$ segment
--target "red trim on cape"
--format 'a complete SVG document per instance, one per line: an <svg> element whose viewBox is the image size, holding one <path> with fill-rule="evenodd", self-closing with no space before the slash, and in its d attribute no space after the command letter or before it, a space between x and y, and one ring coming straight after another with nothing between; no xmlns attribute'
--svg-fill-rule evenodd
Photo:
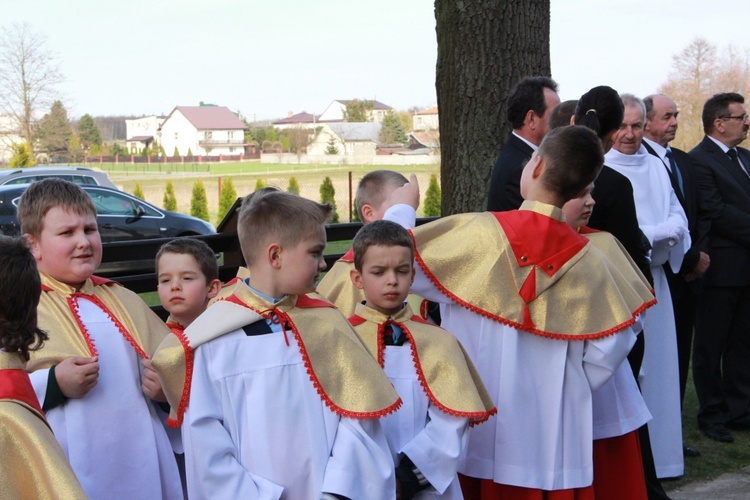
<svg viewBox="0 0 750 500"><path fill-rule="evenodd" d="M363 318L355 314L348 318L349 323L354 327L358 326L362 324L367 321Z"/></svg>
<svg viewBox="0 0 750 500"><path fill-rule="evenodd" d="M150 359L149 357L138 344L122 323L101 300L97 296L80 293L74 293L67 299L72 306L73 299L78 299L83 298L88 299L104 311L123 336L134 349L140 358ZM79 315L78 308L77 300L75 306L70 308L74 313L77 322L81 330L86 338L90 348L95 351L95 347L92 340Z"/></svg>
<svg viewBox="0 0 750 500"><path fill-rule="evenodd" d="M395 403L383 409L373 412L356 412L344 409L335 404L326 393L319 381L314 371L304 343L296 326L287 313L281 312L275 309L269 309L262 311L252 307L240 300L237 296L233 294L225 299L254 311L263 317L268 319L271 315L275 315L282 323L287 322L290 326L296 340L302 356L305 368L310 380L324 404L335 413L343 417L358 419L377 419L388 415L396 411L403 404L400 396ZM301 295L297 298L306 297L313 303L319 303L328 304L323 301L310 298L305 295ZM311 306L310 307L331 307L327 305L321 306Z"/></svg>
<svg viewBox="0 0 750 500"><path fill-rule="evenodd" d="M8 399L21 401L33 408L41 415L45 416L32 385L27 372L22 369L4 369L0 371L0 399Z"/></svg>
<svg viewBox="0 0 750 500"><path fill-rule="evenodd" d="M476 314L510 327L546 338L570 341L580 341L600 339L617 333L635 323L635 317L647 309L656 304L656 298L644 303L631 313L632 317L626 321L609 329L596 333L576 335L547 332L534 327L528 328L521 324L475 306L461 299L445 287L430 270L419 253L416 240L412 230L409 230L415 249L415 260L431 283L445 296L458 305Z"/></svg>
<svg viewBox="0 0 750 500"><path fill-rule="evenodd" d="M167 426L175 428L179 428L183 422L184 414L189 404L191 383L194 365L194 353L184 332L184 326L173 323L167 323L167 325L180 342L184 350L185 362L185 377L182 394L176 412L176 419L167 418Z"/></svg>
<svg viewBox="0 0 750 500"><path fill-rule="evenodd" d="M299 295L296 302L295 306L303 308L318 308L322 307L335 308L335 305L325 300L310 297L307 295Z"/></svg>
<svg viewBox="0 0 750 500"><path fill-rule="evenodd" d="M600 230L592 228L588 226L584 225L579 228L579 233L582 234L589 234L601 232Z"/></svg>
<svg viewBox="0 0 750 500"><path fill-rule="evenodd" d="M342 262L352 263L354 260L353 248L351 248L338 260Z"/></svg>
<svg viewBox="0 0 750 500"><path fill-rule="evenodd" d="M90 278L91 279L94 286L98 286L113 283L111 284L116 284L117 282L110 279L94 275L91 275Z"/></svg>
<svg viewBox="0 0 750 500"><path fill-rule="evenodd" d="M75 296L68 296L66 300L80 331L83 336L92 357L98 356L98 352L96 348L95 344L83 322L78 311L79 307L78 301L74 300ZM81 295L88 298L90 296Z"/></svg>

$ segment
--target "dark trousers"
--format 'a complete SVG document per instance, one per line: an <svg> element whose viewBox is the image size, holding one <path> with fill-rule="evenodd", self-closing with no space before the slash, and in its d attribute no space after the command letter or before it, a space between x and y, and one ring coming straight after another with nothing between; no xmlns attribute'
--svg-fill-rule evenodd
<svg viewBox="0 0 750 500"><path fill-rule="evenodd" d="M680 388L680 401L683 405L689 368L696 314L696 294L691 283L685 281L681 275L673 273L667 264L664 267L670 290L675 320Z"/></svg>
<svg viewBox="0 0 750 500"><path fill-rule="evenodd" d="M693 376L699 403L698 424L702 427L712 423L750 425L750 286L728 287L706 286L698 302L693 353Z"/></svg>

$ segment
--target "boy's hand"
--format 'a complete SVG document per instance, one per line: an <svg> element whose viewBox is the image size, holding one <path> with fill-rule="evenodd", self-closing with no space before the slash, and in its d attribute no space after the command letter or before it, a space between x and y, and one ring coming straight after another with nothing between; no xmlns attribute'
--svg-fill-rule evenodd
<svg viewBox="0 0 750 500"><path fill-rule="evenodd" d="M420 200L420 192L417 178L415 174L411 174L409 182L393 191L390 201L390 207L399 204L406 204L417 210Z"/></svg>
<svg viewBox="0 0 750 500"><path fill-rule="evenodd" d="M69 398L80 398L87 394L97 383L99 371L98 357L87 358L81 357L69 357L60 362L55 368L55 376L59 387L63 394Z"/></svg>
<svg viewBox="0 0 750 500"><path fill-rule="evenodd" d="M167 399L163 391L160 379L157 372L151 368L151 359L144 359L140 361L144 368L144 372L142 378L142 392L151 399L157 402L167 402Z"/></svg>

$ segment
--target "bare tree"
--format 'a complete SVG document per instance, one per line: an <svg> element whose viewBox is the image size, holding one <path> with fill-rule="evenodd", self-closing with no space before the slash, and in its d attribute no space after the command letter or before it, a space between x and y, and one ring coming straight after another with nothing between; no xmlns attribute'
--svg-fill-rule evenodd
<svg viewBox="0 0 750 500"><path fill-rule="evenodd" d="M435 8L438 49L436 84L440 118L439 123L441 147L442 213L446 215L462 212L484 210L492 166L510 130L506 117L506 95L510 88L524 76L537 75L550 76L549 38L550 32L550 0L466 0L462 2L451 0L435 0Z"/></svg>
<svg viewBox="0 0 750 500"><path fill-rule="evenodd" d="M16 124L21 135L28 144L33 156L35 114L41 109L48 109L58 96L56 86L63 81L63 76L59 68L57 57L47 46L45 37L39 33L35 33L27 23L15 23L4 27L0 33L0 112L10 117Z"/></svg>
<svg viewBox="0 0 750 500"><path fill-rule="evenodd" d="M674 100L680 112L678 133L673 145L681 149L690 150L701 140L704 134L701 116L704 103L711 96L720 92L738 92L750 100L750 56L747 50L743 52L731 46L723 50L720 55L716 47L703 38L696 38L679 53L673 56L673 66L667 81L659 87L659 92L668 96Z"/></svg>

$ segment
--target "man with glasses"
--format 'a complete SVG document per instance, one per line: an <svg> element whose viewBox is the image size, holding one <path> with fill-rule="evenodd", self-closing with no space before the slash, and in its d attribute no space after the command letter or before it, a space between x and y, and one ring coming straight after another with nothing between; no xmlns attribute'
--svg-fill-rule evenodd
<svg viewBox="0 0 750 500"><path fill-rule="evenodd" d="M702 115L705 137L689 154L693 158L700 195L699 207L700 219L701 249L709 254L711 264L704 277L704 293L698 301L693 359L693 375L700 406L697 418L700 430L709 438L722 442L731 442L735 440L728 429L750 429L750 177L750 150L736 147L747 138L750 126L742 95L735 93L721 93L713 96L705 103Z"/></svg>

